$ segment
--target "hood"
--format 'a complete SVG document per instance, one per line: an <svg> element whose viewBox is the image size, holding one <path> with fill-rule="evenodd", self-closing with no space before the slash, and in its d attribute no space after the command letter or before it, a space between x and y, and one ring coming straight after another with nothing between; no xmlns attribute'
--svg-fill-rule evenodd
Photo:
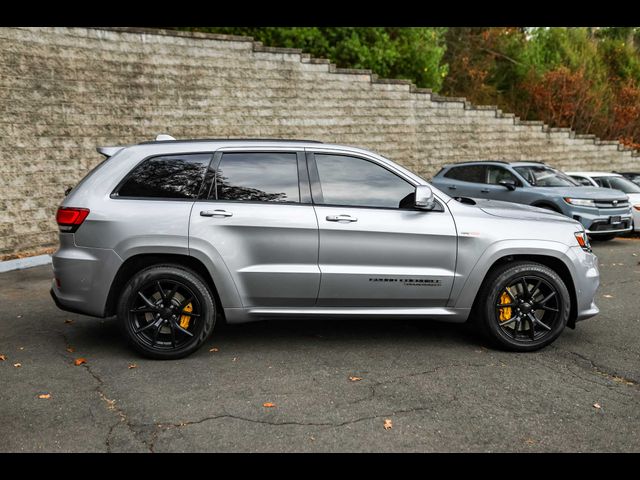
<svg viewBox="0 0 640 480"><path fill-rule="evenodd" d="M532 191L548 193L554 195L560 195L564 197L569 197L596 200L603 200L607 201L614 200L626 200L627 196L624 192L614 189L595 187L588 187L531 187Z"/></svg>
<svg viewBox="0 0 640 480"><path fill-rule="evenodd" d="M582 227L580 223L560 213L540 208L527 205L501 201L481 199L474 198L477 207L487 214L499 217L516 219L529 220L550 221L574 224L582 229Z"/></svg>

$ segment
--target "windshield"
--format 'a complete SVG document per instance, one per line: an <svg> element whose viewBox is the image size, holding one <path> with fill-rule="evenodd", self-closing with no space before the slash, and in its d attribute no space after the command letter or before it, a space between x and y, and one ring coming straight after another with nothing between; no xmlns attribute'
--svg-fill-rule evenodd
<svg viewBox="0 0 640 480"><path fill-rule="evenodd" d="M594 177L594 179L599 185L611 188L620 190L625 193L640 193L640 187L631 181L625 178L621 177L608 176L606 177Z"/></svg>
<svg viewBox="0 0 640 480"><path fill-rule="evenodd" d="M531 165L529 166L521 166L515 167L515 170L527 180L532 186L547 187L558 187L577 186L581 185L567 175L550 167L539 165Z"/></svg>

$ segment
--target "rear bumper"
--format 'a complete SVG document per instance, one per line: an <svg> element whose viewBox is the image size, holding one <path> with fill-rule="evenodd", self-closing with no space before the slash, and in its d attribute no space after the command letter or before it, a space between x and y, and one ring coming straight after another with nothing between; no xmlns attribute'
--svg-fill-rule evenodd
<svg viewBox="0 0 640 480"><path fill-rule="evenodd" d="M52 262L54 278L51 289L51 294L57 306L63 310L98 317L104 317L107 298L114 278L123 261L113 250L105 249L77 247L74 243L72 234L60 234L60 248L52 256Z"/></svg>

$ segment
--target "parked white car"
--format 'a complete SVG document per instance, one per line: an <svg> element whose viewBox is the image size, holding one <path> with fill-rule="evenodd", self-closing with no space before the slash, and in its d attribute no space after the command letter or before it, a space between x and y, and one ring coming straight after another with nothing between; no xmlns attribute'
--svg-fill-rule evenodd
<svg viewBox="0 0 640 480"><path fill-rule="evenodd" d="M634 231L640 231L640 186L631 181L620 174L603 172L565 172L570 176L584 186L593 186L616 189L626 193L629 198L633 217Z"/></svg>

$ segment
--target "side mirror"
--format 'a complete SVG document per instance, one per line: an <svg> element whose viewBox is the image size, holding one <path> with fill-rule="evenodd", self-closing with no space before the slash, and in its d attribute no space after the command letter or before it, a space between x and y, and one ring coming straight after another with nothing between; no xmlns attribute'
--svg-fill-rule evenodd
<svg viewBox="0 0 640 480"><path fill-rule="evenodd" d="M430 187L425 185L418 185L415 189L415 197L414 206L419 209L426 210L432 210L436 207L436 202L432 191Z"/></svg>
<svg viewBox="0 0 640 480"><path fill-rule="evenodd" d="M507 189L511 191L515 190L517 185L515 180L509 179L503 179L498 182L498 184L503 186L507 188Z"/></svg>

